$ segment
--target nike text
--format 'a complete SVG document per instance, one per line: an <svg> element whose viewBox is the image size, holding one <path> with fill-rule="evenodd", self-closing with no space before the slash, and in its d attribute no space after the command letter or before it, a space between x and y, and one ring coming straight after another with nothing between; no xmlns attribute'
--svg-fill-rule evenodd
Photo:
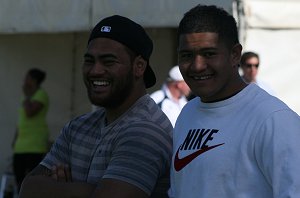
<svg viewBox="0 0 300 198"><path fill-rule="evenodd" d="M213 140L213 134L218 132L220 130L214 129L190 129L186 138L182 145L181 144L180 150L186 150L202 149L208 147L207 142Z"/></svg>
<svg viewBox="0 0 300 198"><path fill-rule="evenodd" d="M176 171L180 171L181 170L187 165L200 155L210 150L220 146L224 144L224 143L219 144L210 146L206 145L209 141L213 140L213 136L214 134L219 132L219 130L215 129L190 129L183 143L179 147L175 155L174 160L174 167ZM179 158L179 151L182 150L195 150L194 152L187 155L185 157Z"/></svg>

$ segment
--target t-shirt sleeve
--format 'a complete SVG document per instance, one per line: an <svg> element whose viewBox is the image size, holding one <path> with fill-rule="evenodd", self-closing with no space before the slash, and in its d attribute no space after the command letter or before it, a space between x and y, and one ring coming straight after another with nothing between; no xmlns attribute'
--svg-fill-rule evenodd
<svg viewBox="0 0 300 198"><path fill-rule="evenodd" d="M300 146L299 142L300 138L300 117L295 112L288 110L282 110L272 114L263 124L256 138L255 145L255 153L258 165L268 181L273 187L273 191L274 197L300 197L300 192L299 188L300 184L300 179L299 175L300 171L300 154L299 156Z"/></svg>
<svg viewBox="0 0 300 198"><path fill-rule="evenodd" d="M69 164L69 158L68 141L68 134L70 123L68 123L62 130L60 134L52 146L50 150L40 164L50 169L53 165L62 164Z"/></svg>
<svg viewBox="0 0 300 198"><path fill-rule="evenodd" d="M165 174L169 169L171 157L172 141L169 135L154 123L144 122L140 122L138 123L130 124L130 126L120 131L115 145L113 151L111 160L103 178L112 178L127 182L141 189L149 195L150 195L154 188L159 177Z"/></svg>
<svg viewBox="0 0 300 198"><path fill-rule="evenodd" d="M49 104L48 103L48 96L46 92L44 90L40 89L34 94L34 95L31 100L39 102L45 105Z"/></svg>

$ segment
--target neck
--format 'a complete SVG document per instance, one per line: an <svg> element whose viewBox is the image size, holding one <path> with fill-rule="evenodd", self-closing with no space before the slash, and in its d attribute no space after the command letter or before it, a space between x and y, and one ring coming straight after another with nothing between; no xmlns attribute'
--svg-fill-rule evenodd
<svg viewBox="0 0 300 198"><path fill-rule="evenodd" d="M250 83L254 82L255 84L256 80L257 79L249 79L244 76L242 76L242 78L246 83Z"/></svg>
<svg viewBox="0 0 300 198"><path fill-rule="evenodd" d="M106 114L107 124L109 124L116 120L117 119L123 114L132 106L136 103L137 100L146 94L147 94L147 92L145 88L143 89L138 89L141 91L135 91L138 90L134 88L132 89L136 92L128 95L128 96L122 103L115 107L111 107L105 108L106 110Z"/></svg>

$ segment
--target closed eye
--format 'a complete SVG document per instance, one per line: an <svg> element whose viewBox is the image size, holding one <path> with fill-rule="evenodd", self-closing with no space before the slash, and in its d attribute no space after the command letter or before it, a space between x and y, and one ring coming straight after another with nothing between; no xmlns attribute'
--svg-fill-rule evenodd
<svg viewBox="0 0 300 198"><path fill-rule="evenodd" d="M203 52L202 55L207 58L210 58L217 54L218 53L212 52Z"/></svg>
<svg viewBox="0 0 300 198"><path fill-rule="evenodd" d="M188 62L192 60L194 56L195 55L191 52L185 51L187 52L180 52L178 55L179 62Z"/></svg>
<svg viewBox="0 0 300 198"><path fill-rule="evenodd" d="M95 59L91 58L92 57L85 56L84 59L84 64L86 65L90 65L95 63Z"/></svg>
<svg viewBox="0 0 300 198"><path fill-rule="evenodd" d="M120 62L116 59L112 58L106 58L102 60L103 65L106 66L111 66Z"/></svg>

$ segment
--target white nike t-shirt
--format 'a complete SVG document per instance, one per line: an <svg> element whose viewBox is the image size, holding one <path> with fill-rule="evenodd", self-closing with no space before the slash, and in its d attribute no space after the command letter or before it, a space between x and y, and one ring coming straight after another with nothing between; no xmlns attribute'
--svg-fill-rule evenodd
<svg viewBox="0 0 300 198"><path fill-rule="evenodd" d="M267 198L300 197L300 157L299 153L300 149L300 120L299 116L278 99L272 96L254 84L250 84L238 94L224 101L213 103L201 103L199 98L195 98L186 105L179 116L173 133L173 153L171 173L171 188L169 192L170 197L183 198L241 198Z"/></svg>

